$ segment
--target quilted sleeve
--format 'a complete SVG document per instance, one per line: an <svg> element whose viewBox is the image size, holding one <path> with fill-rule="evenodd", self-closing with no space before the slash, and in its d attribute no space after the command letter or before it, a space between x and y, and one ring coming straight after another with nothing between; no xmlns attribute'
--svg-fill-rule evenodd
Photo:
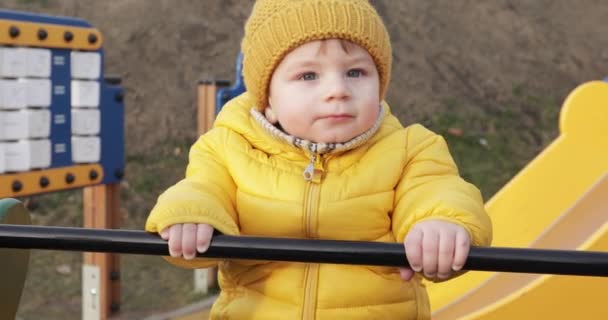
<svg viewBox="0 0 608 320"><path fill-rule="evenodd" d="M433 133L420 125L414 125L408 128L407 140L406 165L401 179L396 189L392 226L393 233L398 242L402 242L412 226L416 223L428 219L441 219L461 225L469 232L473 245L490 245L492 237L492 225L490 219L485 210L480 192L476 187L462 179L459 175L458 170L449 152L447 145L442 137Z"/></svg>
<svg viewBox="0 0 608 320"><path fill-rule="evenodd" d="M198 140L191 148L185 178L160 195L146 222L145 231L159 233L166 228L174 224L187 223L203 223L210 224L215 229L226 235L239 235L238 218L235 207L235 200L236 186L226 166L224 148L231 132L224 128L214 128ZM206 259L185 260L166 257L168 261L181 267L200 268L214 265L217 261Z"/></svg>

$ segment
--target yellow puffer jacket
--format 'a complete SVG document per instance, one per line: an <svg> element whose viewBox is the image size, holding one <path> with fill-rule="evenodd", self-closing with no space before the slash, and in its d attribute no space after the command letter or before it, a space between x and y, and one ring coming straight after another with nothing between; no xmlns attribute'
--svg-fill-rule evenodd
<svg viewBox="0 0 608 320"><path fill-rule="evenodd" d="M491 223L485 212L479 190L462 180L442 138L419 125L403 128L384 103L386 115L377 133L363 145L341 154L320 157L315 165L316 172L313 181L304 181L303 172L310 160L304 151L272 137L250 116L251 99L246 93L230 101L218 116L213 129L204 135L192 146L186 178L162 194L147 220L146 231L157 232L176 223L209 223L224 234L301 238L401 242L414 223L431 218L443 219L460 224L468 230L475 245L488 245L491 240ZM419 275L409 282L401 282L397 268L277 262L243 261L220 261L219 266L219 280L222 291L212 310L212 319L426 319L430 317L428 299ZM203 259L186 260L167 258L170 262L183 267L207 267L217 262Z"/></svg>

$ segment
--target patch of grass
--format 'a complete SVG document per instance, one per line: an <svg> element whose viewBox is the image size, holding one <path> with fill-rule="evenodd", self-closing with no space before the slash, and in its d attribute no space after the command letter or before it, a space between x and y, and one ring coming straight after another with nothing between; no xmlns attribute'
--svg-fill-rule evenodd
<svg viewBox="0 0 608 320"><path fill-rule="evenodd" d="M486 200L507 182L557 136L558 117L561 106L555 99L536 95L523 85L514 85L511 96L504 105L492 105L463 108L464 103L451 98L444 102L447 112L435 115L424 122L429 128L444 136L463 177L480 188ZM465 114L460 110L473 110Z"/></svg>
<svg viewBox="0 0 608 320"><path fill-rule="evenodd" d="M148 193L160 190L167 185L167 182L173 183L176 181L167 181L167 179L176 175L167 176L168 171L179 170L183 173L187 164L188 153L191 141L168 141L162 145L159 146L153 155L131 155L127 158L128 168L128 182L135 192L140 193Z"/></svg>

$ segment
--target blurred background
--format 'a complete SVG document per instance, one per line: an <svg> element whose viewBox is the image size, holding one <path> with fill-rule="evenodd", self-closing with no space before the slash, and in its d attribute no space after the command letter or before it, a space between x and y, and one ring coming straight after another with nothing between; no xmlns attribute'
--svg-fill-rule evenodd
<svg viewBox="0 0 608 320"><path fill-rule="evenodd" d="M480 187L486 201L557 135L559 110L564 99L577 85L608 76L608 38L603 28L608 11L608 2L597 0L539 0L453 1L371 0L384 19L393 42L393 76L387 100L404 125L418 122L445 136L464 177ZM115 0L110 1L76 0L2 0L0 8L82 18L101 31L104 42L106 75L119 75L126 92L125 113L127 166L121 197L122 229L142 229L147 215L160 192L183 177L189 146L196 140L196 89L198 81L204 79L234 80L235 64L245 21L254 0ZM138 319L184 306L205 297L193 292L193 272L172 267L157 257L123 255L121 261L121 319ZM82 255L77 253L33 251L29 273L19 312L19 319L79 319L81 306L81 273ZM68 191L31 198L35 225L82 226L82 191Z"/></svg>

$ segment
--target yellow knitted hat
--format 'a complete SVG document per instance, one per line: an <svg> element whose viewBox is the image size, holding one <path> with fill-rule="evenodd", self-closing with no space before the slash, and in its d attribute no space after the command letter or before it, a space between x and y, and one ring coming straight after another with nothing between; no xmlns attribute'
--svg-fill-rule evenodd
<svg viewBox="0 0 608 320"><path fill-rule="evenodd" d="M379 15L367 0L257 0L250 16L245 25L245 33L241 46L243 54L243 75L246 88L256 101L256 108L262 111L268 104L268 86L274 70L286 54L297 47L309 41L335 38L347 40L357 44L368 51L375 63L379 73L380 85L380 98L384 99L390 77L392 60L392 50L388 33Z"/></svg>

